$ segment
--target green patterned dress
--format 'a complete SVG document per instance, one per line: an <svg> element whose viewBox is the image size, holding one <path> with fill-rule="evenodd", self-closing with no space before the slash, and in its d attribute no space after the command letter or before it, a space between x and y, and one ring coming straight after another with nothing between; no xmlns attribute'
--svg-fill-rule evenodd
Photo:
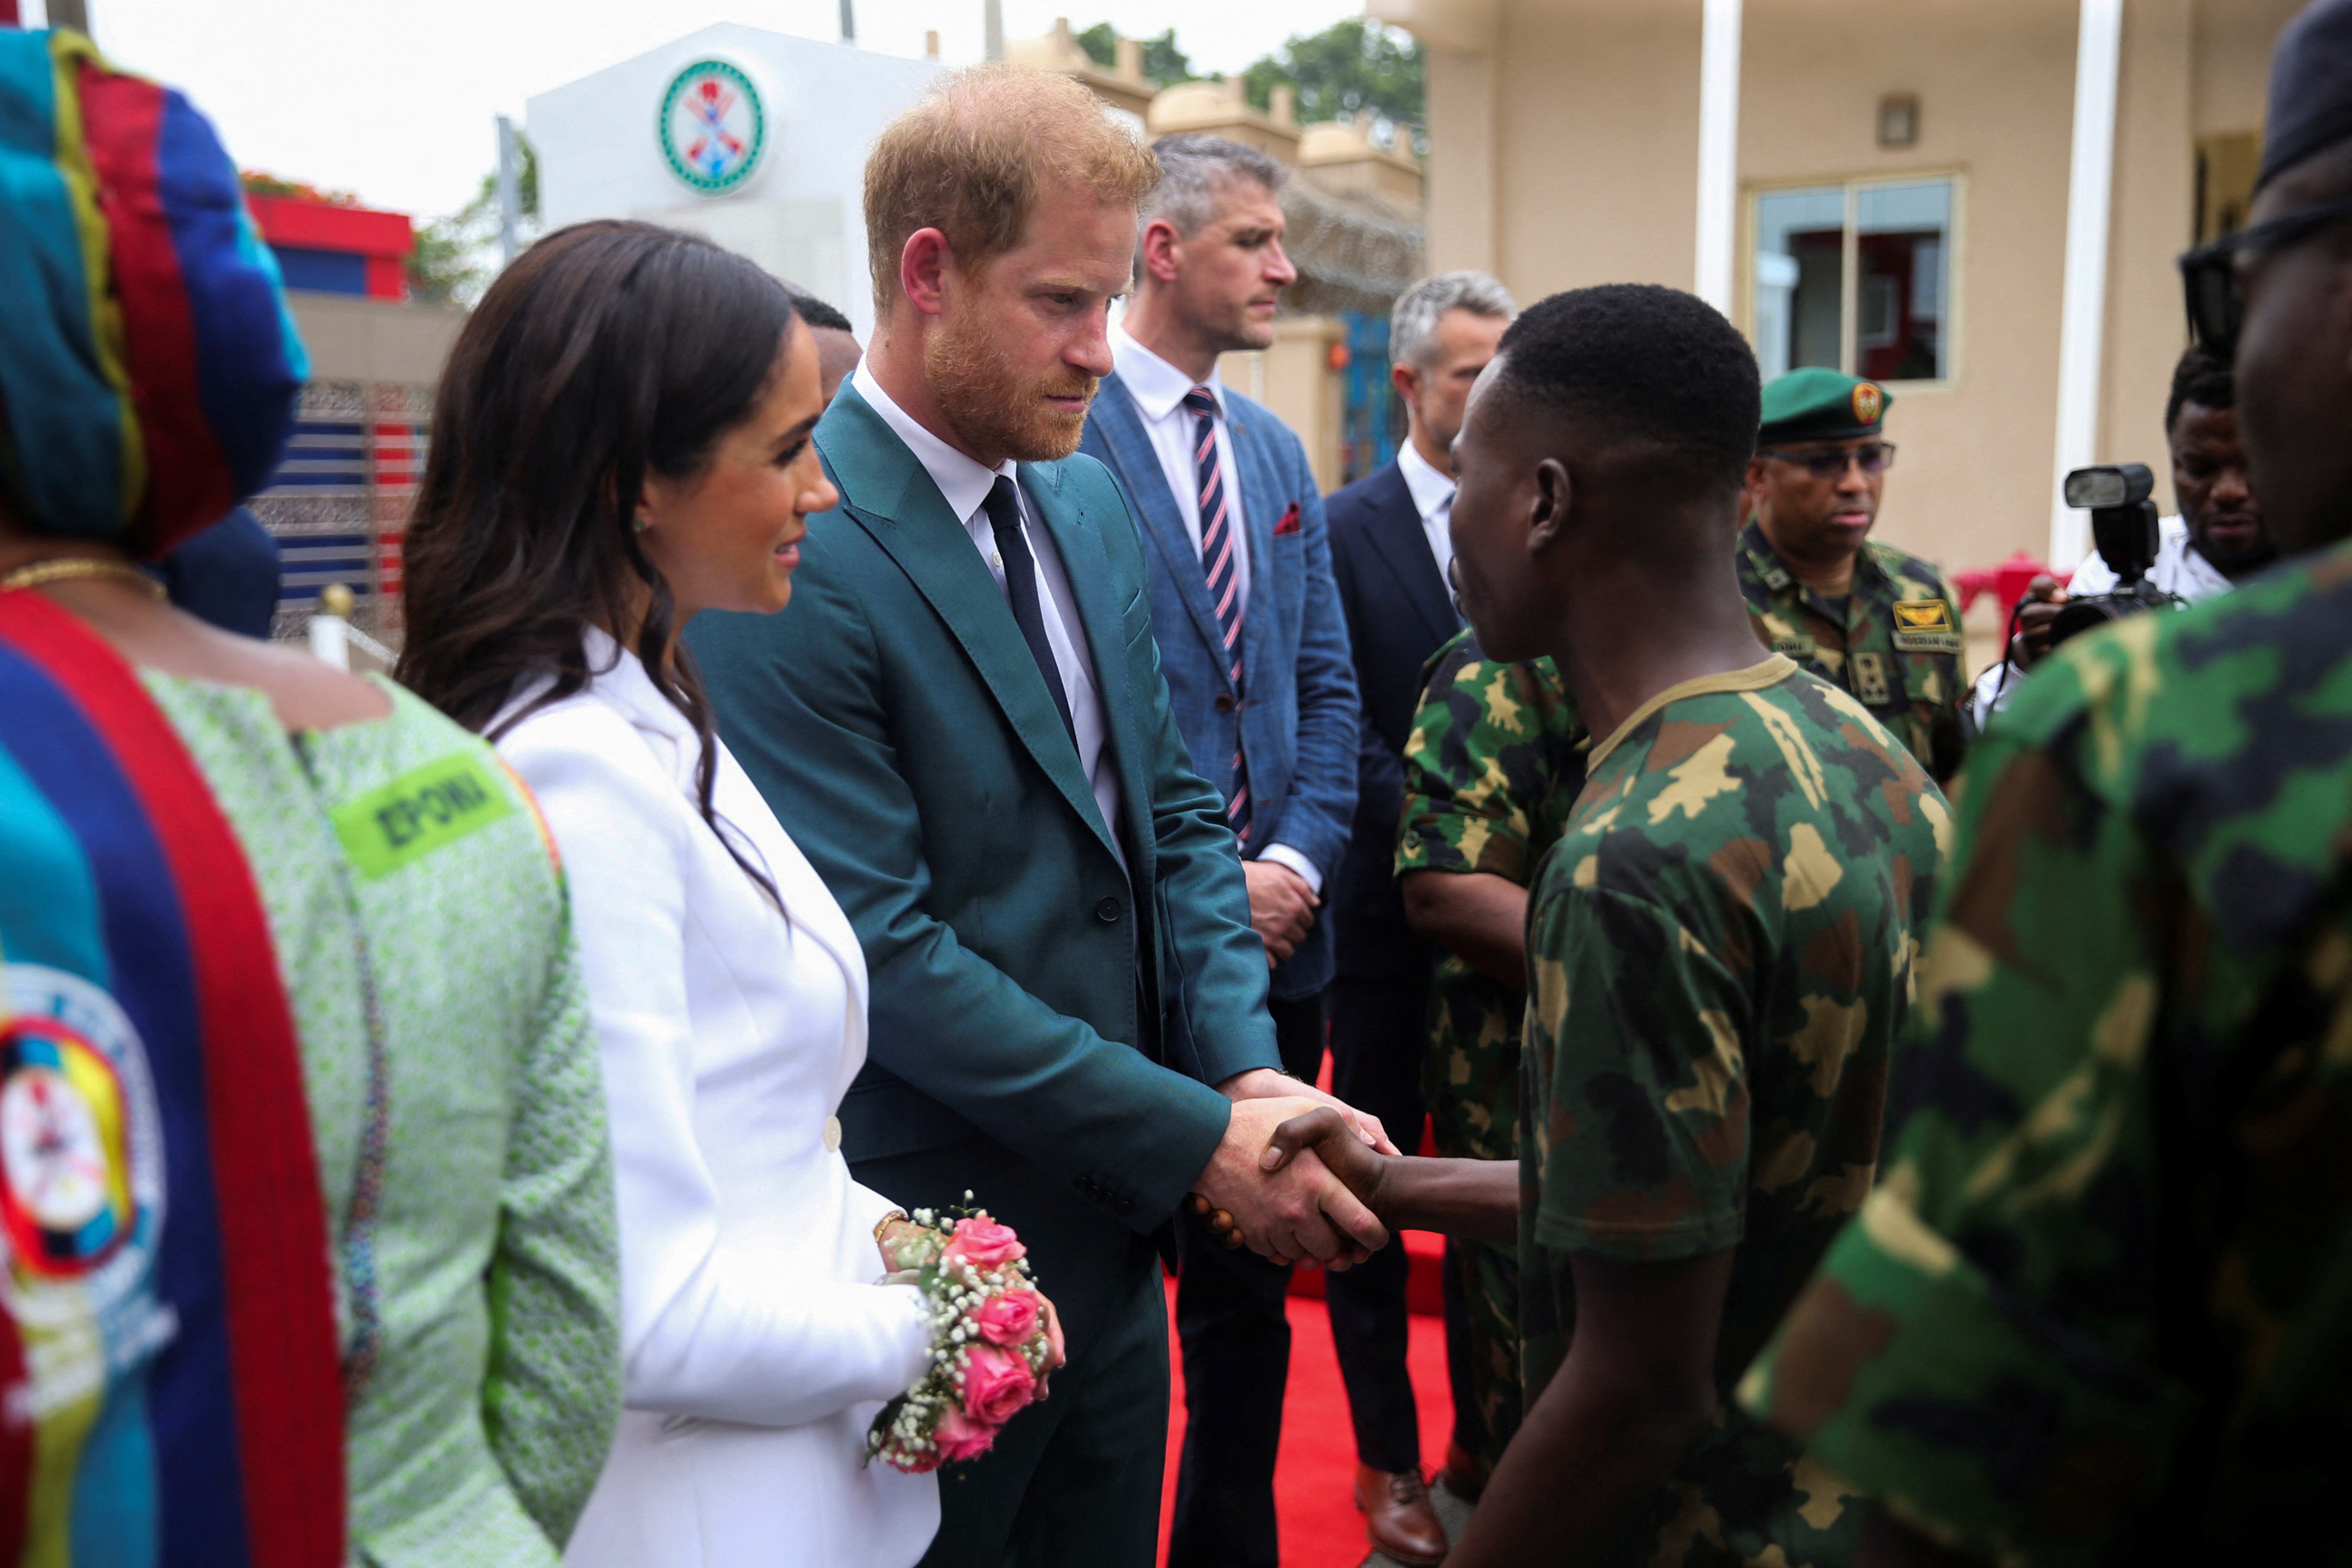
<svg viewBox="0 0 2352 1568"><path fill-rule="evenodd" d="M485 745L388 681L388 719L289 737L261 693L144 671L144 684L194 757L247 856L271 928L299 1044L331 1236L348 1408L349 1557L356 1563L518 1568L554 1563L601 1470L621 1403L614 1206L599 1070L562 879L527 795Z"/></svg>

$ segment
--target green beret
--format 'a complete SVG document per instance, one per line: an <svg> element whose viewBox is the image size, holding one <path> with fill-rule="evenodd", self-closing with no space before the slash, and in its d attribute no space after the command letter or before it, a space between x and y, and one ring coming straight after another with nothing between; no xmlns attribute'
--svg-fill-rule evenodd
<svg viewBox="0 0 2352 1568"><path fill-rule="evenodd" d="M1894 398L1882 385L1824 367L1804 367L1776 378L1762 389L1759 447L1785 442L1846 438L1880 434L1884 413Z"/></svg>

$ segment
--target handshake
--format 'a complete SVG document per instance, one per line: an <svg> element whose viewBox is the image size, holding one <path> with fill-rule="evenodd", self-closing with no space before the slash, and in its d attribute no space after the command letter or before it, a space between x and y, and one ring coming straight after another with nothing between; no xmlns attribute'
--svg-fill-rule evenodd
<svg viewBox="0 0 2352 1568"><path fill-rule="evenodd" d="M1227 1131L1190 1195L1188 1205L1230 1247L1246 1246L1278 1264L1314 1261L1339 1270L1364 1260L1389 1241L1391 1228L1428 1229L1516 1244L1518 1206L1517 1162L1406 1158L1391 1144L1378 1121L1290 1079L1263 1070L1241 1075L1221 1087L1235 1101Z"/></svg>

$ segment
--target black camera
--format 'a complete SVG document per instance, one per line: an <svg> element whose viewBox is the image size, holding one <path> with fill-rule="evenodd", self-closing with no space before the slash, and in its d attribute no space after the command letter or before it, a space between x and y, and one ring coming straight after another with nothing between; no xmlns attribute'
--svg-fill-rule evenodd
<svg viewBox="0 0 2352 1568"><path fill-rule="evenodd" d="M2051 625L2050 644L2053 648L2076 635L2134 614L2154 609L2181 607L2186 602L2145 582L2161 544L2158 513L2150 499L2154 477L2147 465L2134 463L2079 468L2066 475L2062 490L2067 506L2091 511L2093 538L2097 552L2117 579L2117 587L2107 594L2073 598L2060 607Z"/></svg>

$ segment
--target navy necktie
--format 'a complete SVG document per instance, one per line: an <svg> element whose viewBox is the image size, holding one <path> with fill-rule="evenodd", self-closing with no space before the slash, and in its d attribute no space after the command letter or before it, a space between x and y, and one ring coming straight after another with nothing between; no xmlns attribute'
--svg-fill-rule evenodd
<svg viewBox="0 0 2352 1568"><path fill-rule="evenodd" d="M1220 626L1223 654L1238 703L1243 688L1242 634L1243 607L1238 584L1237 540L1215 437L1216 400L1205 386L1195 386L1183 395L1182 405L1193 414L1194 460L1202 564L1209 595ZM1244 754L1237 733L1232 785L1227 801L1228 822L1244 846L1248 843L1251 810Z"/></svg>
<svg viewBox="0 0 2352 1568"><path fill-rule="evenodd" d="M1024 534L1015 487L1011 479L999 475L983 504L992 527L1005 576L1005 585L1013 616L1065 725L1075 742L1075 726L1067 695L1045 626L1034 564Z"/></svg>

